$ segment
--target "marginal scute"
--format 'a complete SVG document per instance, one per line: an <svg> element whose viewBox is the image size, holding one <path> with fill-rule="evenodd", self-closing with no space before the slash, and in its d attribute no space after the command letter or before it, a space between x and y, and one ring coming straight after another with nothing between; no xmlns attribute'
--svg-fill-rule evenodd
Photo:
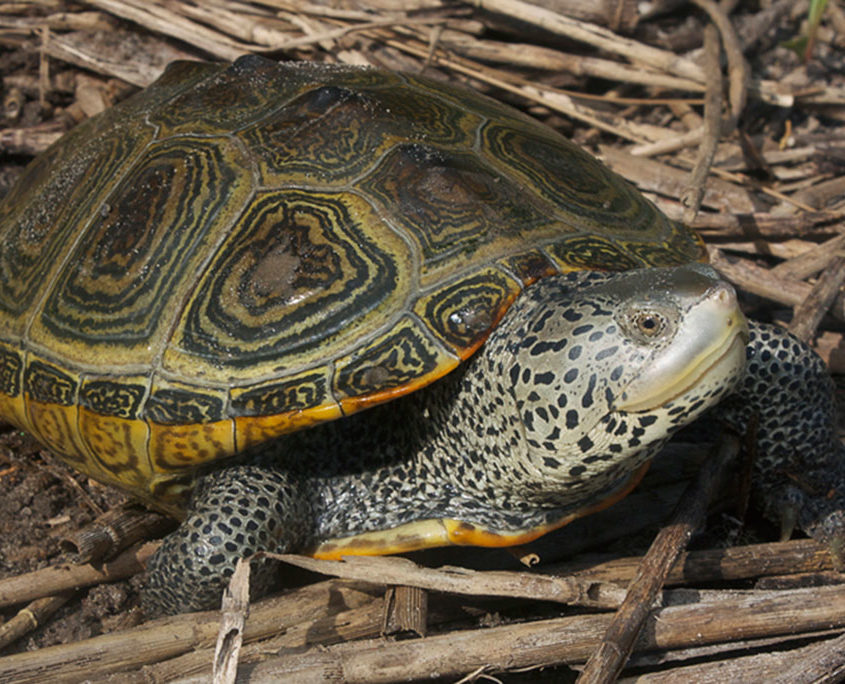
<svg viewBox="0 0 845 684"><path fill-rule="evenodd" d="M260 416L238 416L234 417L235 429L235 441L238 452L260 445L276 437L340 418L344 415L340 405L333 402L283 413Z"/></svg>
<svg viewBox="0 0 845 684"><path fill-rule="evenodd" d="M79 395L79 404L93 413L103 416L109 416L125 419L138 419L141 403L146 393L146 384L143 378L137 378L137 382L133 383L128 377L123 377L118 381L111 379L87 378L83 380Z"/></svg>
<svg viewBox="0 0 845 684"><path fill-rule="evenodd" d="M78 418L81 434L90 457L86 470L95 478L124 487L128 486L139 491L144 491L146 483L150 480L152 473L146 454L146 446L149 436L149 429L147 423L136 418L129 419L97 412L81 405Z"/></svg>
<svg viewBox="0 0 845 684"><path fill-rule="evenodd" d="M358 397L365 401L367 396L395 390L394 397L426 384L446 372L443 368L449 369L457 364L457 359L448 355L434 344L413 319L405 317L388 333L364 346L349 357L338 361L334 381L334 394L344 407L357 405Z"/></svg>
<svg viewBox="0 0 845 684"><path fill-rule="evenodd" d="M276 380L244 389L232 390L231 414L235 416L267 416L301 411L327 404L332 402L328 389L330 380L324 367L292 377L287 377L281 381Z"/></svg>
<svg viewBox="0 0 845 684"><path fill-rule="evenodd" d="M79 384L78 378L66 372L47 360L29 355L23 378L26 415L26 427L30 430L45 444L54 451L74 463L85 463L88 459L80 438L77 425L77 392Z"/></svg>
<svg viewBox="0 0 845 684"><path fill-rule="evenodd" d="M559 268L564 271L591 269L613 271L623 271L650 265L648 261L631 254L623 249L621 245L613 239L588 234L564 238L549 246L548 250L557 261Z"/></svg>
<svg viewBox="0 0 845 684"><path fill-rule="evenodd" d="M153 390L145 405L144 416L150 420L163 425L182 425L218 421L222 419L224 411L224 398L218 394L206 394L194 388L171 388L166 387Z"/></svg>
<svg viewBox="0 0 845 684"><path fill-rule="evenodd" d="M73 406L76 400L77 380L54 365L38 360L31 360L27 366L24 376L24 387L29 398L34 401L61 406Z"/></svg>
<svg viewBox="0 0 845 684"><path fill-rule="evenodd" d="M166 424L150 421L149 456L155 473L178 473L205 463L220 459L235 453L235 425L232 418L213 422L185 424Z"/></svg>
<svg viewBox="0 0 845 684"><path fill-rule="evenodd" d="M543 278L559 273L557 266L542 252L533 250L519 254L507 256L500 260L501 265L519 278L525 287Z"/></svg>
<svg viewBox="0 0 845 684"><path fill-rule="evenodd" d="M521 286L496 268L488 268L436 290L432 294L422 297L415 305L415 313L430 326L435 334L464 359L470 355L487 336L521 290Z"/></svg>
<svg viewBox="0 0 845 684"><path fill-rule="evenodd" d="M30 428L25 403L25 397L23 391L23 370L24 366L23 353L14 347L0 344L0 417L19 428L27 430Z"/></svg>
<svg viewBox="0 0 845 684"><path fill-rule="evenodd" d="M5 345L0 345L0 393L12 398L17 397L21 394L22 388L22 376L23 362L20 352L11 348L6 348Z"/></svg>

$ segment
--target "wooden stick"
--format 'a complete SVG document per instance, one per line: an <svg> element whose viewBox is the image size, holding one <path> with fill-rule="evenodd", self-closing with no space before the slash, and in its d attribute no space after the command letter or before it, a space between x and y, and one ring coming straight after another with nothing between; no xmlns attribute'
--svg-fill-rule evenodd
<svg viewBox="0 0 845 684"><path fill-rule="evenodd" d="M727 434L722 440L713 458L705 464L699 475L686 492L672 521L658 533L629 587L626 597L610 623L600 646L591 656L577 681L585 683L611 682L617 679L649 614L650 609L672 567L694 532L704 519L709 501L727 463L737 455L740 447L738 438Z"/></svg>
<svg viewBox="0 0 845 684"><path fill-rule="evenodd" d="M238 661L243 641L245 621L249 611L249 591L250 563L249 559L239 558L232 576L224 592L222 599L220 626L214 650L212 678L213 684L234 684L237 675Z"/></svg>
<svg viewBox="0 0 845 684"><path fill-rule="evenodd" d="M789 327L790 331L805 342L809 342L814 335L819 324L838 294L845 279L845 257L837 256L831 263L819 279L808 295L795 309L793 319Z"/></svg>
<svg viewBox="0 0 845 684"><path fill-rule="evenodd" d="M353 643L312 650L301 655L271 658L258 665L242 667L240 675L252 681L295 681L299 683L333 681L378 683L428 678L435 672L441 677L457 677L480 668L486 673L547 664L570 664L582 662L597 645L611 618L605 615L584 615L465 631L394 643L361 644ZM845 613L840 608L845 598L845 585L778 592L755 593L710 604L680 605L652 611L636 648L644 651L731 640L739 633L749 638L845 626Z"/></svg>
<svg viewBox="0 0 845 684"><path fill-rule="evenodd" d="M97 674L101 675L140 667L148 663L164 660L198 648L213 649L219 631L221 618L218 610L187 614L154 620L134 629L114 633L71 644L50 647L0 658L0 681L37 682L62 680L79 681ZM374 589L368 585L331 580L309 586L258 602L253 606L243 631L244 641L253 641L302 622L306 614L312 620L372 601L374 594L383 592L383 588Z"/></svg>
<svg viewBox="0 0 845 684"><path fill-rule="evenodd" d="M146 539L158 537L174 525L172 520L162 515L136 505L126 505L109 510L81 529L77 530L63 538L60 543L64 550L73 552L76 556L74 560L78 563L88 563L110 557L135 543Z"/></svg>
<svg viewBox="0 0 845 684"><path fill-rule="evenodd" d="M833 563L827 547L811 539L798 539L785 542L751 545L712 550L694 551L681 554L666 579L666 585L719 582L793 573L813 573L833 571ZM588 566L586 561L555 564L545 570L557 574L569 574L576 577L606 583L617 583L630 582L641 562L641 557L615 558L597 564L592 559Z"/></svg>
<svg viewBox="0 0 845 684"><path fill-rule="evenodd" d="M593 607L617 607L625 592L618 587L565 577L554 577L524 572L492 571L478 571L454 567L445 567L437 569L424 568L405 558L352 556L346 557L343 562L317 560L309 557L286 554L267 554L267 556L306 569L349 579L370 580L377 579L380 583L414 586L435 591L484 596L499 596L551 601Z"/></svg>
<svg viewBox="0 0 845 684"><path fill-rule="evenodd" d="M385 599L383 626L381 631L385 635L393 635L407 633L411 633L421 637L427 634L428 594L425 589L403 585L389 587Z"/></svg>
<svg viewBox="0 0 845 684"><path fill-rule="evenodd" d="M14 605L51 595L63 591L128 578L143 571L146 559L154 552L156 545L148 544L125 551L114 560L100 565L83 565L63 564L0 580L0 607Z"/></svg>
<svg viewBox="0 0 845 684"><path fill-rule="evenodd" d="M713 26L707 26L704 34L705 56L705 65L707 89L705 101L705 125L696 163L690 175L688 186L681 195L680 202L685 207L683 222L687 224L691 223L699 211L705 190L705 183L714 158L720 134L721 124L722 92L722 80L718 34Z"/></svg>
<svg viewBox="0 0 845 684"><path fill-rule="evenodd" d="M652 672L629 678L620 679L620 684L675 684L679 682L691 682L716 684L722 682L765 682L769 684L831 684L842 680L842 658L845 653L845 636L833 637L820 642L797 648L789 648L779 644L777 640L743 640L729 645L731 652L757 652L753 655L716 660L705 652L706 662L672 668L662 672ZM695 659L695 650L688 655L690 660Z"/></svg>
<svg viewBox="0 0 845 684"><path fill-rule="evenodd" d="M73 597L76 592L68 591L57 595L38 599L19 611L15 616L0 626L0 649L4 648L29 632L39 628L54 613Z"/></svg>
<svg viewBox="0 0 845 684"><path fill-rule="evenodd" d="M593 46L605 51L625 56L634 63L643 63L677 76L704 83L703 69L692 61L682 58L671 52L649 46L615 34L608 30L592 24L572 19L561 14L518 0L475 0L476 5L489 11L504 14L535 25L552 32Z"/></svg>

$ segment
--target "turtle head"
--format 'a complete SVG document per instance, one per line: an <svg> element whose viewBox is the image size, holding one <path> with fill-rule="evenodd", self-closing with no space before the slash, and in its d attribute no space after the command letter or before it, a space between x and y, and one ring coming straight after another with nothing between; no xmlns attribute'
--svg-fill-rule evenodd
<svg viewBox="0 0 845 684"><path fill-rule="evenodd" d="M508 375L530 461L550 477L576 483L597 475L623 475L651 456L672 432L693 420L734 388L744 368L748 329L732 288L707 266L697 264L673 268L654 268L618 273L573 273L546 279L527 289L508 315L509 341L502 350L502 372Z"/></svg>

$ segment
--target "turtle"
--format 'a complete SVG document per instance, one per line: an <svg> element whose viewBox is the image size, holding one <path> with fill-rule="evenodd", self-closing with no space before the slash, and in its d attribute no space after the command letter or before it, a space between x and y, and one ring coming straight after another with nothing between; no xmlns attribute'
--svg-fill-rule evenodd
<svg viewBox="0 0 845 684"><path fill-rule="evenodd" d="M833 428L830 381L823 363L807 346L776 327L745 321L733 290L708 264L703 242L584 150L522 112L461 86L419 75L356 66L274 61L247 55L230 64L176 61L149 87L71 131L30 164L0 206L0 418L29 432L73 467L182 521L149 562L144 604L150 615L213 607L237 558L259 550L304 552L323 558L398 552L449 544L497 547L524 543L624 496L671 434L716 406L740 427L759 412L757 478L769 514L790 519L820 539L842 539L845 461ZM817 497L788 477L796 471L826 485Z"/></svg>

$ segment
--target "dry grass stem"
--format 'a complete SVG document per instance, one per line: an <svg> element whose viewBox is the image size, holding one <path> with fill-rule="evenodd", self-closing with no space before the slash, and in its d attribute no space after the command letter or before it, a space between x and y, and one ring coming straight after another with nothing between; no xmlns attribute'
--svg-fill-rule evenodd
<svg viewBox="0 0 845 684"><path fill-rule="evenodd" d="M380 582L417 587L435 591L482 596L497 596L548 601L599 608L609 608L618 606L623 594L618 587L563 577L552 577L540 574L498 571L481 572L457 567L445 567L437 569L424 568L407 559L399 557L348 557L342 562L316 560L304 556L267 554L272 557L308 570L348 579L364 580L378 576Z"/></svg>

